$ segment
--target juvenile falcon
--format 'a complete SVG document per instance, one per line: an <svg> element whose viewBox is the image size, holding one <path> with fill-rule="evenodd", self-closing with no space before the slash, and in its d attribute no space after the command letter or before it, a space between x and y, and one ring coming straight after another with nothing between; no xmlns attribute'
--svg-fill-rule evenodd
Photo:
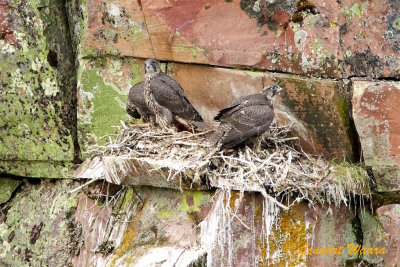
<svg viewBox="0 0 400 267"><path fill-rule="evenodd" d="M151 111L147 105L145 100L144 89L144 82L139 82L130 89L127 99L126 106L126 110L129 115L137 119L141 118L145 121L154 123L155 121L155 116Z"/></svg>
<svg viewBox="0 0 400 267"><path fill-rule="evenodd" d="M266 88L260 93L244 96L233 102L229 107L222 109L214 119L221 122L217 130L209 139L208 144L212 144L219 143L222 148L229 148L237 145L252 137L259 135L267 131L274 118L274 109L273 104L274 100L274 96L283 89L278 86L274 85Z"/></svg>
<svg viewBox="0 0 400 267"><path fill-rule="evenodd" d="M149 108L155 115L155 119L157 124L164 128L166 128L173 125L178 127L183 126L189 129L193 126L200 129L207 129L208 127L203 121L202 117L195 108L191 105L179 83L174 80L165 73L161 71L159 63L153 59L147 59L145 62L145 101Z"/></svg>

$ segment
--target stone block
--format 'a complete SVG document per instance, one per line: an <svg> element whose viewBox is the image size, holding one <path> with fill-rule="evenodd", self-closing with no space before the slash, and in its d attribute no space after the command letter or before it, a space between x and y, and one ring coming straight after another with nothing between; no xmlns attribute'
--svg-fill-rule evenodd
<svg viewBox="0 0 400 267"><path fill-rule="evenodd" d="M82 193L77 208L76 219L82 226L84 241L80 248L79 254L73 258L74 266L101 265L111 266L115 265L122 266L135 265L146 266L162 262L172 265L187 264L199 261L214 266L228 265L230 261L239 266L253 265L264 266L268 264L302 266L343 266L346 261L356 259L357 255L349 254L344 248L340 255L324 253L308 255L306 249L338 247L358 242L354 223L355 215L353 211L345 207L338 208L318 207L311 209L304 203L293 205L288 212L281 211L275 219L271 213L265 213L262 194L246 193L242 195L237 191L213 193L215 192L187 191L182 192L175 190L146 187L127 188L114 196L115 202L95 201ZM263 238L263 229L273 222L268 243Z"/></svg>
<svg viewBox="0 0 400 267"><path fill-rule="evenodd" d="M207 215L212 203L213 192L188 191L182 192L176 190L160 189L149 187L136 187L136 189L128 187L113 206L97 203L82 193L77 208L76 219L82 226L84 237L84 243L80 247L80 253L72 259L74 266L102 265L111 266L127 266L131 265L144 266L150 266L164 261L168 265L187 266L192 262L201 257L205 252L200 243L198 224Z"/></svg>
<svg viewBox="0 0 400 267"><path fill-rule="evenodd" d="M0 212L0 266L68 266L71 262L71 256L78 252L81 240L82 229L80 224L75 221L75 213L77 201L77 197L68 194L69 191L77 187L80 183L65 179L56 181L45 180L33 182L26 181L21 186L17 193L6 203L1 205Z"/></svg>
<svg viewBox="0 0 400 267"><path fill-rule="evenodd" d="M399 52L400 50L400 21L399 6L397 2L386 0L377 2L369 1L359 2L347 0L341 2L340 35L340 42L339 57L341 61L340 65L344 76L357 76L373 78L384 77L399 77L399 66L398 62L400 58Z"/></svg>
<svg viewBox="0 0 400 267"><path fill-rule="evenodd" d="M300 137L300 142L305 151L310 153L321 154L329 158L353 160L355 154L353 133L349 116L350 110L350 97L348 97L348 88L337 81L306 78L296 76L264 72L246 71L223 68L209 67L196 65L169 63L167 68L169 74L179 82L191 102L208 124L213 124L212 120L219 110L227 106L240 96L258 92L265 86L276 84L280 85L284 90L277 98L276 105L277 122L284 125L293 125L293 135Z"/></svg>
<svg viewBox="0 0 400 267"><path fill-rule="evenodd" d="M58 1L33 1L29 3L22 1L0 1L0 70L1 89L0 94L0 168L2 172L18 175L32 175L36 171L33 167L26 172L14 166L12 162L18 161L25 165L35 165L35 162L55 162L55 165L71 163L77 152L74 147L75 115L76 110L74 104L76 82L74 65L75 61L72 46L69 40L68 26L63 4Z"/></svg>
<svg viewBox="0 0 400 267"><path fill-rule="evenodd" d="M355 125L360 139L364 159L366 165L371 167L378 187L378 191L392 191L399 190L400 178L400 141L398 137L400 133L400 126L398 117L400 96L400 83L396 82L386 82L354 81L353 90L353 113Z"/></svg>
<svg viewBox="0 0 400 267"><path fill-rule="evenodd" d="M358 255L349 254L346 248L346 244L357 244L358 242L353 222L355 215L352 211L343 206L339 208L317 206L312 210L304 203L291 206L289 212L281 211L274 215L274 208L265 202L261 194L253 193L245 193L241 196L239 192L232 192L228 195L220 194L214 197L214 206L204 221L200 223L204 240L210 247L207 256L207 264L214 266L228 266L230 262L239 266L253 265L262 266L343 266L345 262L356 259ZM333 249L327 250L316 253L311 252L315 249ZM337 248L338 253L342 245L342 252L335 254L333 248ZM270 230L268 241L264 239L266 234Z"/></svg>
<svg viewBox="0 0 400 267"><path fill-rule="evenodd" d="M400 256L398 252L400 248L400 233L399 229L400 219L400 204L391 204L379 207L374 214L367 212L363 212L361 219L364 239L363 246L367 248L366 252L362 257L370 263L375 264L375 266L393 266L400 261ZM368 248L373 248L373 255L368 250ZM378 253L375 253L375 248L378 248Z"/></svg>
<svg viewBox="0 0 400 267"><path fill-rule="evenodd" d="M144 57L148 58L153 57L153 51L143 14L137 1L110 1L92 0L87 2L86 11L87 9L87 20L86 31L82 39L83 44L82 49L83 56L90 55L98 53L128 56Z"/></svg>
<svg viewBox="0 0 400 267"><path fill-rule="evenodd" d="M83 153L83 158L87 156L88 147L95 145L102 145L109 141L107 135L118 133L122 128L120 121L127 122L130 118L125 109L126 103L126 97L131 86L141 81L144 74L143 61L139 59L119 58L101 57L99 58L83 60L79 75L80 79L78 85L78 132L80 148Z"/></svg>
<svg viewBox="0 0 400 267"><path fill-rule="evenodd" d="M84 50L86 55L101 53L110 53L124 56L153 57L157 59L225 66L247 66L271 70L334 77L339 77L338 64L339 30L338 22L340 6L336 1L316 1L312 3L306 1L302 4L295 1L276 2L270 3L266 1L198 1L194 2L182 1L145 1L138 2L120 1L88 1L88 23Z"/></svg>

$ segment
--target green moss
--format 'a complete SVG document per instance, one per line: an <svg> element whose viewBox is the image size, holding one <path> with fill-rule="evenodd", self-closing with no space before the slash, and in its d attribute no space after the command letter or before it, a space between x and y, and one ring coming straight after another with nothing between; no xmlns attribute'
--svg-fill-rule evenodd
<svg viewBox="0 0 400 267"><path fill-rule="evenodd" d="M78 117L80 133L80 143L83 148L87 148L87 145L101 144L105 144L108 140L104 138L100 140L100 137L117 132L119 130L112 127L120 125L120 120L125 120L129 119L124 107L126 99L126 96L118 86L110 82L106 82L100 73L100 69L95 66L83 70L81 81L82 87L81 100L83 107Z"/></svg>
<svg viewBox="0 0 400 267"><path fill-rule="evenodd" d="M258 71L246 71L246 74L250 76L251 78L256 79L263 77L265 74L264 72Z"/></svg>
<svg viewBox="0 0 400 267"><path fill-rule="evenodd" d="M192 54L193 58L196 58L198 53L200 53L205 54L205 50L202 48L198 47L194 47L180 44L181 45L177 45L178 51L183 53L190 52Z"/></svg>
<svg viewBox="0 0 400 267"><path fill-rule="evenodd" d="M55 182L51 182L47 180L40 183L31 184L27 182L22 186L20 192L10 201L3 208L7 209L7 215L0 224L0 261L7 266L52 266L67 266L71 261L71 255L77 251L78 247L78 240L71 238L74 234L78 239L80 235L79 226L74 224L73 208L77 203L77 196L71 196L67 192L76 186L76 183L66 180Z"/></svg>
<svg viewBox="0 0 400 267"><path fill-rule="evenodd" d="M134 78L131 82L132 87L133 86L138 83L142 81L142 79L140 75L140 69L139 64L134 64L136 63L132 64L132 72L134 76Z"/></svg>
<svg viewBox="0 0 400 267"><path fill-rule="evenodd" d="M3 109L0 113L0 127L8 130L0 132L2 143L0 147L1 168L4 172L19 175L39 172L47 177L51 176L44 173L47 166L52 170L59 165L62 169L55 171L59 173L64 172L62 165L73 161L75 157L74 142L76 127L75 116L76 112L75 107L76 89L75 60L72 45L69 38L69 30L63 2L52 0L47 1L32 1L28 3L23 1L13 1L10 5L13 21L13 34L17 40L18 45L11 44L2 39L0 43L1 50L0 55L0 77L3 86L1 96ZM27 170L29 163L23 163L21 168L11 161L35 161L34 167L39 160L43 170ZM44 164L44 161L59 162L59 164Z"/></svg>
<svg viewBox="0 0 400 267"><path fill-rule="evenodd" d="M340 117L340 121L344 128L349 141L350 141L351 145L347 146L347 154L350 158L347 160L354 161L358 155L358 150L356 142L357 138L358 138L356 132L352 123L350 119L351 111L351 102L346 95L346 93L335 91L333 98L338 113Z"/></svg>
<svg viewBox="0 0 400 267"><path fill-rule="evenodd" d="M0 160L0 173L7 173L13 175L26 177L45 178L73 178L73 171L76 167L76 164L70 162L66 162L60 161L61 162L45 161L20 161L16 160L12 161L4 161Z"/></svg>
<svg viewBox="0 0 400 267"><path fill-rule="evenodd" d="M327 153L334 153L335 150L347 151L347 155L342 155L349 159L353 158L350 142L347 138L343 138L345 134L343 132L349 123L349 117L343 116L341 121L337 118L340 112L336 111L337 99L343 99L338 90L339 86L337 83L325 83L315 79L305 79L292 76L286 77L279 76L274 79L283 88L291 86L295 86L295 91L289 91L285 90L281 93L283 105L290 109L297 118L305 122L313 132L320 144L322 144ZM319 89L321 87L329 87L322 90L328 90L324 95ZM331 101L331 93L329 90L333 91L334 95ZM344 134L337 134L341 132Z"/></svg>
<svg viewBox="0 0 400 267"><path fill-rule="evenodd" d="M11 198L12 194L15 190L21 183L21 181L10 179L4 178L0 178L0 204L2 204L6 202Z"/></svg>
<svg viewBox="0 0 400 267"><path fill-rule="evenodd" d="M353 192L362 189L365 193L369 194L370 179L364 167L362 166L345 162L338 163L332 163L332 173L336 180L340 181L340 183L344 188L344 192Z"/></svg>
<svg viewBox="0 0 400 267"><path fill-rule="evenodd" d="M200 211L200 207L204 199L208 194L204 192L200 191L185 191L182 195L182 204L179 206L179 210L189 212L196 212ZM193 200L193 205L192 203Z"/></svg>

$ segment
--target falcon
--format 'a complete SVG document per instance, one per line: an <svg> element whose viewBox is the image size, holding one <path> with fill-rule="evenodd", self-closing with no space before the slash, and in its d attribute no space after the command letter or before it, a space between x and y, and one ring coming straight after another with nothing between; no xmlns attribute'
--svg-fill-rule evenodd
<svg viewBox="0 0 400 267"><path fill-rule="evenodd" d="M182 126L188 129L193 127L205 130L209 128L203 121L202 117L195 108L191 105L179 83L161 71L159 63L153 59L147 59L145 62L145 99L146 103L155 116L156 124L164 128L168 128L170 126L175 126L177 127Z"/></svg>
<svg viewBox="0 0 400 267"><path fill-rule="evenodd" d="M144 82L139 82L130 89L127 99L126 106L126 110L128 114L134 118L138 119L142 118L145 121L154 123L155 121L155 116L151 111L147 105L145 100L144 89Z"/></svg>
<svg viewBox="0 0 400 267"><path fill-rule="evenodd" d="M218 143L223 148L230 148L240 144L252 137L257 136L267 131L274 118L274 107L273 109L274 96L282 90L282 88L278 86L274 85L266 88L260 93L244 96L233 102L230 106L219 111L219 112L213 120L221 122L214 134L210 137L208 143L209 145Z"/></svg>

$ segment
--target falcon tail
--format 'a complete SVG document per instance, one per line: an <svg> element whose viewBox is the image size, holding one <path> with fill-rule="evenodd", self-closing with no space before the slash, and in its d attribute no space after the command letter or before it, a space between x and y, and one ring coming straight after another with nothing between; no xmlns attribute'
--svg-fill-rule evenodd
<svg viewBox="0 0 400 267"><path fill-rule="evenodd" d="M221 124L220 125L216 130L206 141L206 145L210 147L216 145L226 134L230 129L229 125Z"/></svg>

